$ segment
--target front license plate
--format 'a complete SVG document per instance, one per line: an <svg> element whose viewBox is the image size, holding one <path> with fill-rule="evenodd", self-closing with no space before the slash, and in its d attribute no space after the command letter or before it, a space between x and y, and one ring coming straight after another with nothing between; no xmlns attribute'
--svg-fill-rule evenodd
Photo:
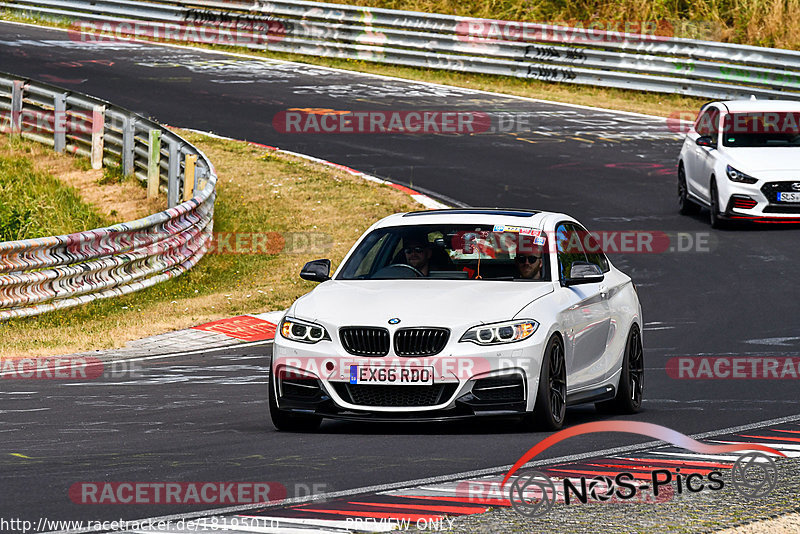
<svg viewBox="0 0 800 534"><path fill-rule="evenodd" d="M433 367L386 367L360 366L352 365L350 368L350 384L403 385L433 385Z"/></svg>
<svg viewBox="0 0 800 534"><path fill-rule="evenodd" d="M800 202L800 192L778 192L777 200L780 202Z"/></svg>

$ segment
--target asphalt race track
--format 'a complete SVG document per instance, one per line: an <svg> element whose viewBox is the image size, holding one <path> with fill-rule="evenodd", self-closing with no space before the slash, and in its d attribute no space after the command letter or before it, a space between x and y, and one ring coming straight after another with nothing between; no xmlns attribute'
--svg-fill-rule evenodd
<svg viewBox="0 0 800 534"><path fill-rule="evenodd" d="M570 213L592 230L639 230L687 233L700 248L656 254L609 254L610 259L636 281L644 311L646 374L644 411L634 418L667 426L689 434L798 414L796 381L674 380L664 370L667 359L678 356L800 356L800 320L794 283L800 273L800 229L780 225L742 226L712 232L705 212L694 218L677 214L675 163L681 140L663 120L511 98L317 68L135 43L114 43L102 46L72 41L65 32L0 23L0 69L101 97L171 125L190 127L306 153L419 188L463 204L545 209ZM5 381L0 388L0 516L34 519L130 519L185 512L192 507L90 506L71 503L68 488L81 481L277 481L299 496L310 484L334 491L510 464L544 435L522 433L505 423L389 426L326 421L319 435L277 433L268 420L266 393L269 346L138 362L136 375L89 381ZM282 134L273 129L273 116L294 107L342 110L453 110L521 114L530 120L512 130L463 135ZM636 443L631 435L582 436L546 451L551 457ZM594 408L570 409L568 423L596 420Z"/></svg>

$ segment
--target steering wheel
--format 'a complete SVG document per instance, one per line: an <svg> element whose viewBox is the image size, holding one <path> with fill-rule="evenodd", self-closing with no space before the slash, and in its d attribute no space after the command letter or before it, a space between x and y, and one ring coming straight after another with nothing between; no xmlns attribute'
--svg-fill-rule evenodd
<svg viewBox="0 0 800 534"><path fill-rule="evenodd" d="M414 267L408 264L395 263L382 268L372 275L372 279L381 278L394 278L391 276L384 276L390 274L392 270L397 268L406 269L412 271L416 277L424 277L423 273Z"/></svg>

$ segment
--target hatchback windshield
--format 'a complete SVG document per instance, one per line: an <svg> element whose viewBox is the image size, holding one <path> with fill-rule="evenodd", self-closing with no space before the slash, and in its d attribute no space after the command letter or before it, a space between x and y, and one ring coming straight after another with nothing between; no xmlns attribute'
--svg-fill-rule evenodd
<svg viewBox="0 0 800 534"><path fill-rule="evenodd" d="M371 232L358 246L344 266L338 278L343 280L368 279L435 278L446 279L479 280L538 281L549 279L549 263L546 253L546 236L541 230L528 227L472 224L468 225L405 226L382 228Z"/></svg>
<svg viewBox="0 0 800 534"><path fill-rule="evenodd" d="M782 112L760 112L758 113L735 113L727 115L724 120L722 136L723 145L727 147L800 147L800 113Z"/></svg>

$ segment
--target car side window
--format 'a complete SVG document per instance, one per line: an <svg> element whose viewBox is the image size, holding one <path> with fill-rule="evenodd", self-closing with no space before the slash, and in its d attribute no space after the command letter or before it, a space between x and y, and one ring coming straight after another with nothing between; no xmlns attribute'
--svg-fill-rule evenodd
<svg viewBox="0 0 800 534"><path fill-rule="evenodd" d="M563 280L569 277L572 265L576 261L588 261L584 248L581 242L581 234L572 223L560 223L556 229L556 240L559 271L559 279Z"/></svg>
<svg viewBox="0 0 800 534"><path fill-rule="evenodd" d="M582 242L585 246L585 250L587 261L596 265L601 268L603 273L609 272L610 268L608 260L602 251L600 245L595 237L585 229L578 225L574 225L581 237Z"/></svg>
<svg viewBox="0 0 800 534"><path fill-rule="evenodd" d="M696 121L694 127L696 132L701 136L705 136L716 137L719 130L720 111L715 107L711 106L701 112Z"/></svg>
<svg viewBox="0 0 800 534"><path fill-rule="evenodd" d="M358 267L354 273L348 273L348 275L356 278L361 277L365 277L375 270L376 264L380 251L386 246L390 234L384 232L383 235L369 236L368 239L372 239L372 242L362 249L363 251L361 256L355 264Z"/></svg>

